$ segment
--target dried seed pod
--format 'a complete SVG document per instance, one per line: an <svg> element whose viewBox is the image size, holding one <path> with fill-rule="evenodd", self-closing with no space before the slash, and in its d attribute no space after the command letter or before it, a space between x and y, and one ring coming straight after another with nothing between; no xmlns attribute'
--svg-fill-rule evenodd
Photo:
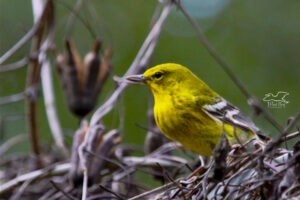
<svg viewBox="0 0 300 200"><path fill-rule="evenodd" d="M112 49L110 48L105 52L102 59L98 56L101 46L101 41L95 41L94 47L91 52L86 55L83 64L80 57L72 41L68 40L66 42L66 51L64 56L56 53L57 58L56 61L68 106L73 113L79 117L83 117L89 113L95 106L97 102L98 96L104 83L107 78L110 71L111 67L110 59L112 54Z"/></svg>
<svg viewBox="0 0 300 200"><path fill-rule="evenodd" d="M98 124L91 128L88 126L88 122L85 120L83 120L80 128L76 131L73 140L71 160L71 168L69 172L69 178L74 185L81 184L83 177L83 170L86 168L89 170L93 164L96 157L89 152L96 152L100 144L101 146L104 130L105 132L105 126L102 124ZM89 181L90 183L94 180L90 177Z"/></svg>
<svg viewBox="0 0 300 200"><path fill-rule="evenodd" d="M89 165L88 173L89 177L94 183L99 182L101 177L100 173L104 166L107 162L106 158L110 159L112 157L114 149L115 149L117 145L121 142L121 138L118 130L112 130L110 131L104 135L101 142L98 142L98 146L97 147L94 151L98 157L94 158L93 162Z"/></svg>
<svg viewBox="0 0 300 200"><path fill-rule="evenodd" d="M105 51L102 60L100 70L100 74L99 72L97 82L97 86L96 90L99 92L101 91L102 87L108 76L112 67L111 60L111 56L112 58L113 51L112 47L108 47Z"/></svg>
<svg viewBox="0 0 300 200"><path fill-rule="evenodd" d="M112 158L114 150L121 140L118 130L112 130L104 135L105 127L103 124L98 124L90 129L86 120L81 123L81 126L76 132L74 136L72 149L71 164L71 168L69 172L69 178L74 185L81 184L83 177L83 170L87 168L89 183L94 183L99 181L101 177L100 174L101 171L104 167L107 162L106 158Z"/></svg>
<svg viewBox="0 0 300 200"><path fill-rule="evenodd" d="M84 61L85 73L85 87L88 93L90 89L91 93L95 88L97 83L97 77L99 73L101 66L101 61L98 56L99 51L101 46L101 43L98 41L96 41L94 45L93 51L89 52L85 57Z"/></svg>

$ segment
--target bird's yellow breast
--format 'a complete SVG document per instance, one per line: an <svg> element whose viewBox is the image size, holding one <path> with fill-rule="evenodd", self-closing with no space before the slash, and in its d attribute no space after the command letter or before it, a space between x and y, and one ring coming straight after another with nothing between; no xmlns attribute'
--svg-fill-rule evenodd
<svg viewBox="0 0 300 200"><path fill-rule="evenodd" d="M191 97L186 96L182 92L180 96L168 95L158 95L155 97L155 101L160 103L155 103L154 110L154 114L156 122L158 126L165 135L170 139L178 142L192 151L204 155L211 155L213 149L217 144L219 140L220 136L222 132L222 125L214 120L207 116L208 115L195 105Z"/></svg>

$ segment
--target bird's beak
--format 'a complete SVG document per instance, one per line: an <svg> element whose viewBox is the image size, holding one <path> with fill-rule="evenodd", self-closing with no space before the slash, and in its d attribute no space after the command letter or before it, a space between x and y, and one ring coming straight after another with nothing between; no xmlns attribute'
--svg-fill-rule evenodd
<svg viewBox="0 0 300 200"><path fill-rule="evenodd" d="M142 75L144 74L139 74L141 75L131 75L126 77L126 80L130 81L132 83L144 83L148 80L147 78Z"/></svg>

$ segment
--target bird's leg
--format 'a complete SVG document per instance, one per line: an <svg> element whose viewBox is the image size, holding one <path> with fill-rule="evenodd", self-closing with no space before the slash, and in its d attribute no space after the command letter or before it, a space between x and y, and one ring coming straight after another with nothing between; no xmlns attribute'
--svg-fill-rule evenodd
<svg viewBox="0 0 300 200"><path fill-rule="evenodd" d="M202 166L200 166L189 175L187 179L189 179L195 176L201 172L202 172L202 171L204 168L204 166L200 165Z"/></svg>
<svg viewBox="0 0 300 200"><path fill-rule="evenodd" d="M197 175L198 174L204 170L202 169L208 168L207 166L206 168L206 163L211 163L211 159L212 161L211 157L204 157L200 155L199 154L199 159L201 163L201 165L194 170L188 177L188 179L192 178L192 177Z"/></svg>

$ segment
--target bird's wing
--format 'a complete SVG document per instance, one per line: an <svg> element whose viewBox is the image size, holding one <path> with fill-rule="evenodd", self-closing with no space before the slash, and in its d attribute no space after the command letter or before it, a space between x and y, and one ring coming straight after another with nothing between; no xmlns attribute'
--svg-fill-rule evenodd
<svg viewBox="0 0 300 200"><path fill-rule="evenodd" d="M204 105L203 110L211 117L216 120L227 123L245 130L252 131L253 133L260 134L260 133L259 129L255 126L253 122L252 122L243 115L239 109L224 99L219 99L213 103Z"/></svg>

